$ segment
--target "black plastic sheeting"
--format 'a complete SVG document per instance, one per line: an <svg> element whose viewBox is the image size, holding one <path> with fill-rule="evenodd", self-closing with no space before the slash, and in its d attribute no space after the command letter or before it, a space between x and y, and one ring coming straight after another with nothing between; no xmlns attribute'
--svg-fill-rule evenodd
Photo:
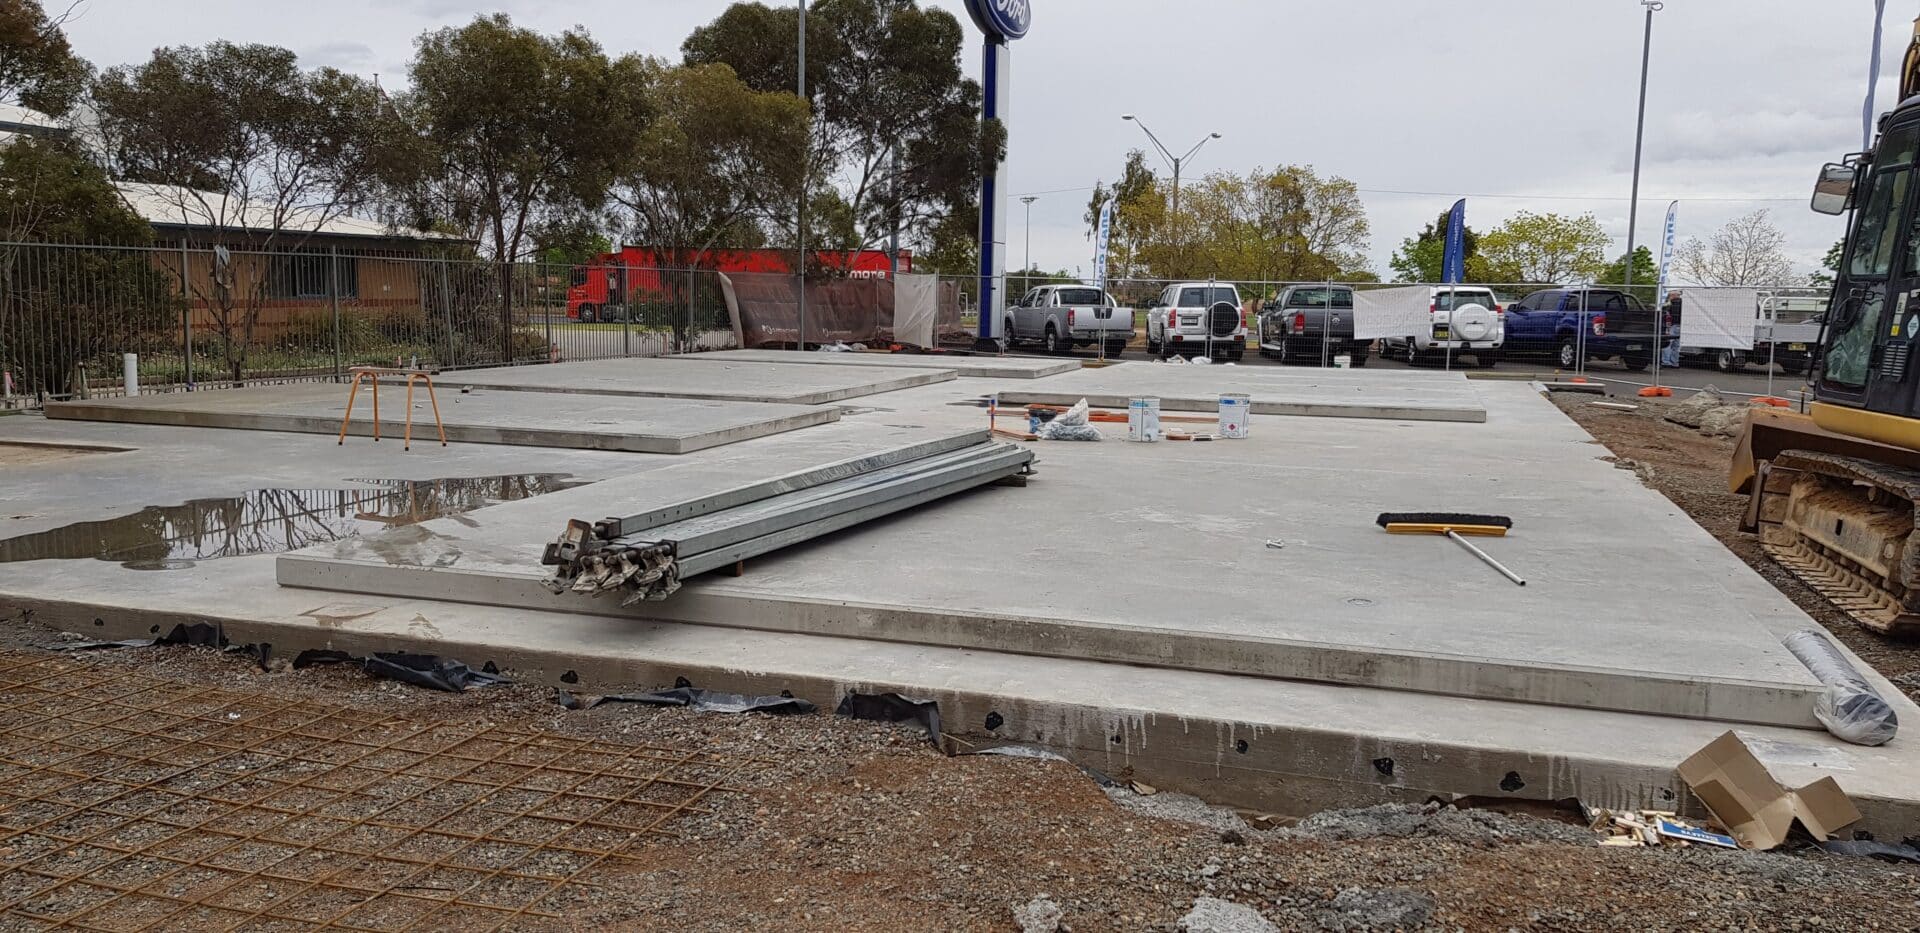
<svg viewBox="0 0 1920 933"><path fill-rule="evenodd" d="M483 671L473 670L462 662L437 656L396 652L392 653L378 653L362 661L364 670L372 676L400 681L417 686L448 692L463 692L470 688L480 688L510 684L511 680Z"/></svg>
<svg viewBox="0 0 1920 933"><path fill-rule="evenodd" d="M849 693L842 700L836 710L836 715L861 720L899 723L916 721L923 726L930 742L937 748L944 750L942 737L941 716L937 702L913 700L895 693L873 694Z"/></svg>
<svg viewBox="0 0 1920 933"><path fill-rule="evenodd" d="M740 694L715 692L686 686L643 694L595 695L579 695L556 689L556 702L568 710L585 710L611 703L632 704L662 707L683 707L701 711L733 714L755 712L777 715L802 715L817 712L817 707L813 703L784 694L775 696L748 696Z"/></svg>
<svg viewBox="0 0 1920 933"><path fill-rule="evenodd" d="M265 670L271 658L272 645L268 643L236 645L229 642L221 626L209 623L180 623L164 635L148 638L128 639L113 641L90 641L72 642L51 646L52 650L65 652L170 646L204 647L217 648L229 653L249 654Z"/></svg>

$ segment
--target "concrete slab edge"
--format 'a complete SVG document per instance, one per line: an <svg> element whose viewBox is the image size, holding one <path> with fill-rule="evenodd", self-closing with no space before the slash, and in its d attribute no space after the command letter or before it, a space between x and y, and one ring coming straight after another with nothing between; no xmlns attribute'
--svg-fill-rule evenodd
<svg viewBox="0 0 1920 933"><path fill-rule="evenodd" d="M636 434L582 432L559 429L513 428L449 424L445 427L448 442L669 454L682 454L840 420L838 408L820 408L785 414L777 419L726 428L698 435L676 437ZM341 423L333 417L285 413L217 412L69 402L47 405L45 414L49 419L330 435L338 435ZM433 425L414 422L414 443L438 445L438 435ZM374 433L370 421L357 419L348 424L348 436L370 438ZM382 421L381 440L401 441L405 429L400 423Z"/></svg>
<svg viewBox="0 0 1920 933"><path fill-rule="evenodd" d="M1217 717L1163 715L1150 708L1118 708L1018 695L1005 686L983 690L931 685L908 676L854 681L801 669L800 663L743 664L738 660L681 658L662 650L626 657L605 657L316 626L304 623L184 614L161 610L100 607L0 593L0 602L47 625L104 638L140 637L184 621L218 623L235 643L271 643L277 657L312 648L336 648L356 654L401 650L437 653L478 665L491 660L527 681L576 691L671 684L681 677L704 688L767 695L786 690L831 710L847 692L893 692L939 703L954 745L961 750L1004 744L1034 744L1058 751L1077 763L1122 780L1135 779L1228 806L1295 816L1329 808L1466 795L1496 799L1557 800L1573 797L1604 808L1674 809L1697 816L1703 812L1674 771L1675 762L1548 754L1448 740L1365 735L1289 724L1240 721L1225 713ZM1920 826L1920 800L1855 794L1853 799L1876 834L1896 839ZM805 636L768 636L803 639L830 648L842 639ZM1112 665L1114 678L1126 678L1127 666ZM989 715L998 714L998 729L986 729ZM1648 719L1646 729L1659 730L1660 720ZM1084 662L1064 662L1086 667L1110 666Z"/></svg>
<svg viewBox="0 0 1920 933"><path fill-rule="evenodd" d="M1100 623L978 613L955 613L844 602L766 597L693 587L664 602L622 606L617 594L595 598L553 595L538 576L344 561L302 553L278 557L275 577L283 587L679 622L712 626L1161 667L1202 672L1371 687L1472 698L1811 729L1821 728L1812 714L1814 688L1575 666L1542 667L1477 658Z"/></svg>
<svg viewBox="0 0 1920 933"><path fill-rule="evenodd" d="M1353 403L1263 401L1256 399L1251 406L1252 414L1306 417L1473 423L1485 423L1487 416L1484 408L1433 404ZM1131 399L1127 396L1095 393L1055 392L1015 389L999 392L1002 404L1036 404L1071 405L1085 397L1092 406L1125 409ZM1213 412L1218 410L1218 398L1171 397L1160 395L1162 409L1170 411Z"/></svg>
<svg viewBox="0 0 1920 933"><path fill-rule="evenodd" d="M800 393L786 397L754 397L718 392L608 388L585 386L550 386L477 383L450 377L443 379L441 388L479 392L517 392L570 395L593 395L617 397L658 398L797 405L818 405L950 381L958 377L953 371L934 369L904 369L868 369L877 374L888 374L890 378L876 380L872 383Z"/></svg>

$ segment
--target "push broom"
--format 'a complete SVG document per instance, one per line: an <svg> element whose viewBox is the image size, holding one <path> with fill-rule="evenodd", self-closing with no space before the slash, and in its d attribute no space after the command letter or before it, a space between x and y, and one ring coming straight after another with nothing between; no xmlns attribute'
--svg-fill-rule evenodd
<svg viewBox="0 0 1920 933"><path fill-rule="evenodd" d="M1375 521L1390 534L1427 534L1444 535L1457 543L1516 584L1524 587L1527 583L1524 579L1467 540L1465 536L1504 537L1512 527L1512 519L1505 516L1452 513L1381 513Z"/></svg>

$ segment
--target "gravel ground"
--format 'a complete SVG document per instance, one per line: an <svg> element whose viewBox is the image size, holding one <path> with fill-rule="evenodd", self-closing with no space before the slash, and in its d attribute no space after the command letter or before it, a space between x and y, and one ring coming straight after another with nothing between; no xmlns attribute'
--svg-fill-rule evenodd
<svg viewBox="0 0 1920 933"><path fill-rule="evenodd" d="M1527 816L1447 808L1390 806L1318 814L1283 829L1270 819L1218 810L1187 796L1103 787L1063 762L1008 756L942 757L912 729L811 716L720 715L622 705L581 712L562 711L548 690L516 686L449 695L372 679L348 666L265 673L247 658L206 649L160 648L106 651L91 657L174 680L373 708L418 720L471 721L752 756L742 792L712 797L713 813L680 821L681 841L644 848L639 866L607 871L567 908L574 929L746 930L1129 930L1190 931L1450 929L1467 930L1829 929L1912 930L1920 913L1920 871L1868 860L1801 854L1602 848L1584 829ZM19 647L59 643L60 636L16 620L0 628L0 642Z"/></svg>
<svg viewBox="0 0 1920 933"><path fill-rule="evenodd" d="M1747 502L1744 497L1727 492L1727 475L1735 443L1734 438L1711 436L1663 420L1664 413L1678 401L1654 399L1616 399L1640 404L1634 412L1594 406L1592 396L1557 395L1556 404L1611 451L1619 467L1635 471L1645 483L1668 497L1705 529L1862 658L1916 699L1920 699L1920 643L1887 638L1862 628L1815 591L1801 583L1763 552L1756 537L1738 531Z"/></svg>

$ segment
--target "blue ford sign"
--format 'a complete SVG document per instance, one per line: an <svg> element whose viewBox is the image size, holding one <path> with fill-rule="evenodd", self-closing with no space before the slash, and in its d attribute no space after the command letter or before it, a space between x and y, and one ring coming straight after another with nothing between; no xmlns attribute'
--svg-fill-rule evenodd
<svg viewBox="0 0 1920 933"><path fill-rule="evenodd" d="M967 7L977 25L990 36L1010 41L1020 39L1028 33L1031 23L1031 0L966 0Z"/></svg>

